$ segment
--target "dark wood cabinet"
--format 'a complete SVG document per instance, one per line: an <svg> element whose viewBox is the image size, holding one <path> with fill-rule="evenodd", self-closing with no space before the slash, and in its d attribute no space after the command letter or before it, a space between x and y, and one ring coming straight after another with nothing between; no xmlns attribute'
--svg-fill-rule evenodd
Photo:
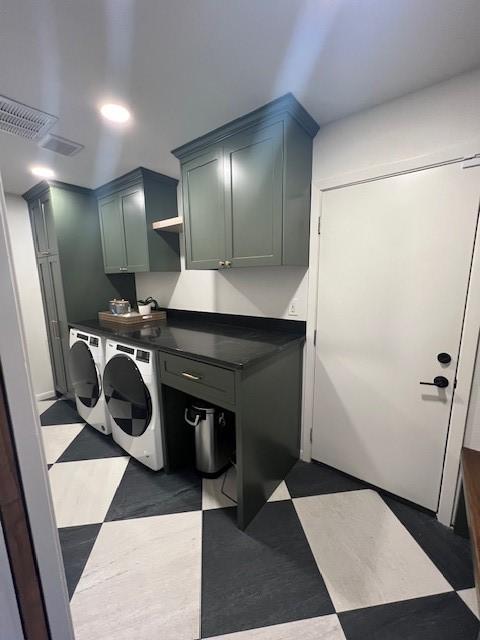
<svg viewBox="0 0 480 640"><path fill-rule="evenodd" d="M191 269L219 269L244 266L282 265L308 266L308 259L312 147L312 139L318 131L318 125L292 95L288 94L241 118L174 150L174 155L180 159L182 167L182 187L186 253L186 268Z"/></svg>
<svg viewBox="0 0 480 640"><path fill-rule="evenodd" d="M131 273L153 271L180 271L180 256L178 235L167 232L157 231L152 228L153 222L177 216L177 180L143 168L140 168L96 189L100 222L104 267L105 273Z"/></svg>

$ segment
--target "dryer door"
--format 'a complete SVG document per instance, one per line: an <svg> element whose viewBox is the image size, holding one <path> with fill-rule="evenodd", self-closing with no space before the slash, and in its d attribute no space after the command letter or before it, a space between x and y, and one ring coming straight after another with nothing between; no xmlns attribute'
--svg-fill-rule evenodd
<svg viewBox="0 0 480 640"><path fill-rule="evenodd" d="M150 392L144 383L140 373L134 361L126 355L117 355L108 361L105 367L103 380L105 398L109 412L117 425L127 434L131 436L139 436L143 434L149 425L152 415L152 406Z"/></svg>
<svg viewBox="0 0 480 640"><path fill-rule="evenodd" d="M78 341L73 344L70 350L69 357L69 369L74 392L76 396L83 405L89 408L94 408L100 398L101 390L101 383L91 351L84 342Z"/></svg>

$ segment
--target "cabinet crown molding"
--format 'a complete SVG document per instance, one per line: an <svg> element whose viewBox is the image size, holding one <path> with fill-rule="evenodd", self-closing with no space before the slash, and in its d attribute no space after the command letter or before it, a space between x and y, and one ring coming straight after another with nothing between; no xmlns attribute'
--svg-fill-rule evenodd
<svg viewBox="0 0 480 640"><path fill-rule="evenodd" d="M177 179L167 176L145 168L146 167L140 167L110 181L94 190L94 192L97 198L106 196L122 190L147 179L162 183L176 186L179 183Z"/></svg>
<svg viewBox="0 0 480 640"><path fill-rule="evenodd" d="M59 188L80 193L87 195L93 195L93 190L81 186L63 182L56 180L43 180L32 187L21 196L28 202L40 196L52 187Z"/></svg>
<svg viewBox="0 0 480 640"><path fill-rule="evenodd" d="M297 122L311 138L315 137L319 129L319 125L300 103L291 92L276 99L249 113L219 127L210 132L172 150L172 155L181 160L211 145L222 142L226 138L249 126L272 120L277 117L289 116Z"/></svg>

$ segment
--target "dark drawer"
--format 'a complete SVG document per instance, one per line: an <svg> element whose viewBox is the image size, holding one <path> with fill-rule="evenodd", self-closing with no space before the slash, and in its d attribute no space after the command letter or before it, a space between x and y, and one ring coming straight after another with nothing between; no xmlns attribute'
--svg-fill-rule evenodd
<svg viewBox="0 0 480 640"><path fill-rule="evenodd" d="M160 374L161 382L179 389L184 392L215 403L233 405L235 401L235 376L233 371L180 356L160 353Z"/></svg>

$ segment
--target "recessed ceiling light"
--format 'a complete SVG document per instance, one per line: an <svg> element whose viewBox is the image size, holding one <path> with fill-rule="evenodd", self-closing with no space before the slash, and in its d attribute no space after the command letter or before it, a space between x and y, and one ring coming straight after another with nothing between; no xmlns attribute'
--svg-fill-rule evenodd
<svg viewBox="0 0 480 640"><path fill-rule="evenodd" d="M38 177L49 179L54 178L55 174L55 172L51 169L47 167L43 166L34 166L30 169L32 174Z"/></svg>
<svg viewBox="0 0 480 640"><path fill-rule="evenodd" d="M101 115L106 119L116 123L123 123L127 122L130 118L130 113L128 109L121 105L112 103L106 103L101 106L100 111Z"/></svg>

